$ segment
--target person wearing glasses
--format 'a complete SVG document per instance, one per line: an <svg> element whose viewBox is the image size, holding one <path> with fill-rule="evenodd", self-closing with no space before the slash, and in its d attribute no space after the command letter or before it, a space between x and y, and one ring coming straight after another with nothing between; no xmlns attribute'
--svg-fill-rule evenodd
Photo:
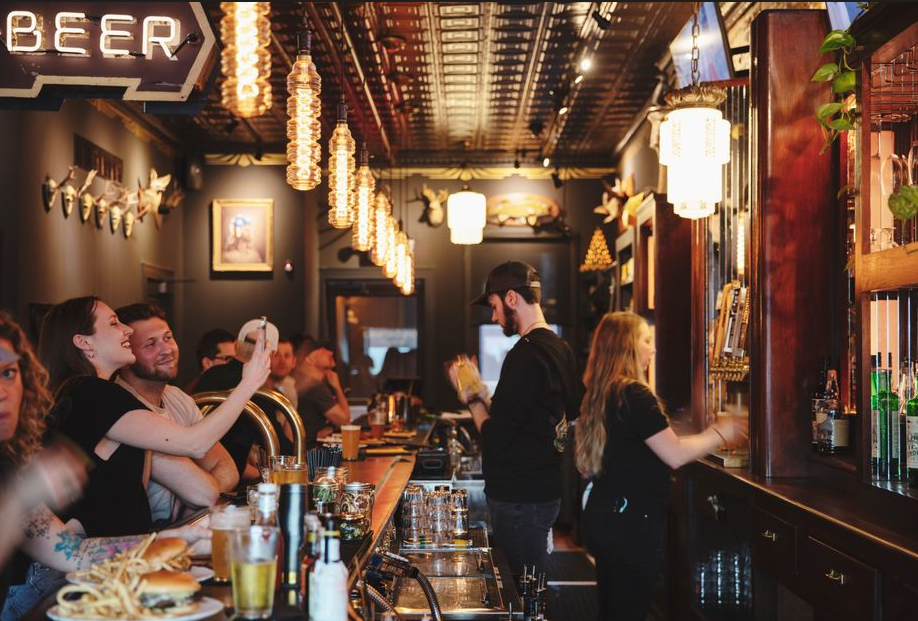
<svg viewBox="0 0 918 621"><path fill-rule="evenodd" d="M235 358L236 348L236 336L223 328L215 328L203 334L196 345L196 358L199 363L199 374L182 390L192 396L197 390L197 384L202 374L212 367L228 363Z"/></svg>

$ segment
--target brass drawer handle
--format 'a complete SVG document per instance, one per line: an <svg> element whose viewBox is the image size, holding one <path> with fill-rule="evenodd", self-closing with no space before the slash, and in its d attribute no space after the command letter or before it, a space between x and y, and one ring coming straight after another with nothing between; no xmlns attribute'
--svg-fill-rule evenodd
<svg viewBox="0 0 918 621"><path fill-rule="evenodd" d="M772 542L772 543L776 543L778 536L777 534L769 530L764 531L760 534L764 538Z"/></svg>
<svg viewBox="0 0 918 621"><path fill-rule="evenodd" d="M847 576L843 573L839 572L835 569L831 569L828 573L824 574L826 578L837 583L839 585L845 585L847 581Z"/></svg>

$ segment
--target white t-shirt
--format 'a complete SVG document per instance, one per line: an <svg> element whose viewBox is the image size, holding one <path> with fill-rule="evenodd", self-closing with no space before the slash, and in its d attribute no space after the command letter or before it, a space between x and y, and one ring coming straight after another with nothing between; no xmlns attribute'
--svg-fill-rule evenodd
<svg viewBox="0 0 918 621"><path fill-rule="evenodd" d="M175 422L183 426L191 426L202 420L203 416L195 404L194 399L175 386L167 385L164 390L161 406L153 405L136 392L133 387L119 377L116 382L130 392L147 407L152 411L165 418L170 418ZM147 494L153 521L163 519L172 520L176 499L172 492L155 481L151 479L147 487ZM154 461L161 454L153 451L152 457Z"/></svg>

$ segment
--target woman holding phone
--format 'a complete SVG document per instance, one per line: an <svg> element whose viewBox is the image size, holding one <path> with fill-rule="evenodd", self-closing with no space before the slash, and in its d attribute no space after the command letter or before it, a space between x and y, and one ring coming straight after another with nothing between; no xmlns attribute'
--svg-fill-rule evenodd
<svg viewBox="0 0 918 621"><path fill-rule="evenodd" d="M128 338L133 330L120 322L114 311L96 296L72 298L51 308L43 323L39 351L50 373L50 385L57 399L52 414L52 426L72 440L91 456L94 464L84 498L72 510L69 516L77 520L87 535L124 535L148 532L153 525L144 485L149 477L149 450L180 456L201 457L229 430L249 400L265 381L270 369L269 354L263 346L264 332L259 331L255 350L243 369L242 379L223 404L198 423L189 427L181 426L148 410L129 392L110 380L118 370L135 361Z"/></svg>

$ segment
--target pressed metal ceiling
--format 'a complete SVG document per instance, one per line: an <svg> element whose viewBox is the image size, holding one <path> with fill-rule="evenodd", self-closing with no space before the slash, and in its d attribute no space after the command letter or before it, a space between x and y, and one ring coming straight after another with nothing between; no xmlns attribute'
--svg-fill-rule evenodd
<svg viewBox="0 0 918 621"><path fill-rule="evenodd" d="M176 147L211 152L281 152L285 150L286 78L296 54L296 33L305 19L315 32L313 57L323 82L323 143L331 134L336 104L343 93L350 108L350 126L358 141L365 140L376 158L405 164L510 163L525 149L527 161L550 154L562 165L610 165L613 151L653 93L662 76L657 66L671 41L691 16L691 3L622 2L528 3L274 3L271 10L273 107L263 116L232 123L233 117L220 105L220 76L210 93L201 115L161 114L152 124L162 139ZM593 68L576 84L577 63L584 54L592 54ZM220 3L205 3L219 38ZM609 29L601 30L590 14L596 10L611 21ZM563 100L571 109L565 116L556 112Z"/></svg>

